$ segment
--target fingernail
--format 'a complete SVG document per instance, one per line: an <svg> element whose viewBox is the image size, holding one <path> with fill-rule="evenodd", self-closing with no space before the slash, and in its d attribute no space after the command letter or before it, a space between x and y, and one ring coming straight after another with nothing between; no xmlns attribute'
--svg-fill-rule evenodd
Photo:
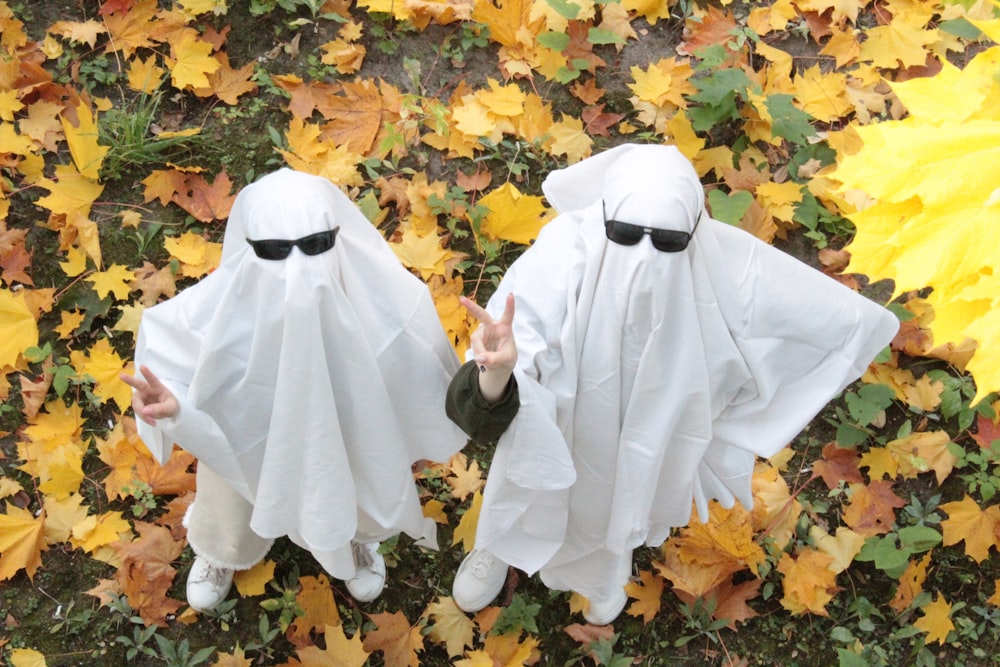
<svg viewBox="0 0 1000 667"><path fill-rule="evenodd" d="M487 370L485 365L480 365L479 368L482 373L485 373Z"/></svg>

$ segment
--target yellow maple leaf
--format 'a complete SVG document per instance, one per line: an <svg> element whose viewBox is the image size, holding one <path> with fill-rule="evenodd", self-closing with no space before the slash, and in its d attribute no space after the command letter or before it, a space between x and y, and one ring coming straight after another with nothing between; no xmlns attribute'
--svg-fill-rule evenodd
<svg viewBox="0 0 1000 667"><path fill-rule="evenodd" d="M112 293L117 300L125 301L128 297L130 292L129 282L135 279L135 274L124 265L114 264L106 270L93 273L85 279L94 285L95 290L102 299Z"/></svg>
<svg viewBox="0 0 1000 667"><path fill-rule="evenodd" d="M858 230L848 249L852 258L847 271L865 273L874 279L891 278L898 294L911 289L934 288L928 298L936 315L930 326L937 344L974 338L980 345L966 367L977 382L976 402L1000 386L1000 270L1000 243L994 242L998 230L994 222L1000 212L1000 170L992 168L1000 162L1000 118L993 104L956 115L953 91L978 87L996 92L1000 85L978 60L997 58L998 46L978 54L963 72L943 67L945 87L935 98L926 80L913 86L911 81L892 84L904 105L914 106L908 119L871 124L855 130L863 142L863 149L841 157L831 177L843 184L841 194L859 191L870 199L855 196L856 211L846 211Z"/></svg>
<svg viewBox="0 0 1000 667"><path fill-rule="evenodd" d="M120 379L119 375L124 371L128 372L130 364L122 360L111 346L108 338L101 338L89 349L89 356L75 350L70 353L70 361L79 376L89 376L95 380L94 395L104 401L108 399L113 400L120 410L126 409L131 403L131 388Z"/></svg>
<svg viewBox="0 0 1000 667"><path fill-rule="evenodd" d="M625 612L630 615L637 617L642 616L644 625L652 621L660 611L665 582L664 578L655 573L642 569L639 573L639 582L631 581L625 586L626 593L635 600Z"/></svg>
<svg viewBox="0 0 1000 667"><path fill-rule="evenodd" d="M484 644L484 650L494 659L494 664L503 667L520 667L533 664L541 658L537 653L539 641L536 637L528 636L522 641L520 640L521 632L509 632L504 634L496 634L490 633L486 638Z"/></svg>
<svg viewBox="0 0 1000 667"><path fill-rule="evenodd" d="M672 75L666 70L651 64L647 69L643 70L637 66L632 66L630 72L634 82L627 85L639 99L659 106L666 99L666 95L670 92L673 79Z"/></svg>
<svg viewBox="0 0 1000 667"><path fill-rule="evenodd" d="M122 537L131 535L131 526L122 516L120 512L113 511L98 515L91 515L73 527L70 543L88 553L94 552L100 548L120 541Z"/></svg>
<svg viewBox="0 0 1000 667"><path fill-rule="evenodd" d="M846 20L856 24L860 7L868 3L864 0L861 1L857 0L797 0L796 5L803 11L814 11L818 14L822 14L829 9L832 10L831 17L833 23L839 23Z"/></svg>
<svg viewBox="0 0 1000 667"><path fill-rule="evenodd" d="M142 313L145 307L140 304L126 304L121 307L122 315L112 328L113 331L124 332L128 332L137 335Z"/></svg>
<svg viewBox="0 0 1000 667"><path fill-rule="evenodd" d="M469 508L462 514L459 524L455 529L453 533L452 546L461 542L466 553L470 552L474 546L476 531L482 503L482 494L478 491L473 494L472 501Z"/></svg>
<svg viewBox="0 0 1000 667"><path fill-rule="evenodd" d="M593 141L585 130L581 119L562 115L561 120L552 124L551 133L553 140L551 153L555 155L565 155L570 164L575 163L591 155L593 145Z"/></svg>
<svg viewBox="0 0 1000 667"><path fill-rule="evenodd" d="M444 480L452 487L451 496L463 501L471 494L476 492L483 488L485 481L478 462L473 458L470 462L464 453L459 452L452 457L448 466L448 475Z"/></svg>
<svg viewBox="0 0 1000 667"><path fill-rule="evenodd" d="M40 480L39 488L43 493L53 496L58 499L65 499L78 492L84 478L83 465L83 454L76 446L60 446L49 452L45 458L43 469L39 471L38 479Z"/></svg>
<svg viewBox="0 0 1000 667"><path fill-rule="evenodd" d="M104 158L110 149L98 143L98 131L95 117L89 106L82 102L75 107L77 119L76 126L64 116L61 117L62 128L68 144L73 161L81 175L95 181L99 178L100 169Z"/></svg>
<svg viewBox="0 0 1000 667"><path fill-rule="evenodd" d="M938 41L937 30L927 30L925 18L918 16L914 16L907 12L894 17L888 25L872 27L866 30L867 40L861 45L859 57L861 61L870 62L879 67L889 69L925 65L928 47Z"/></svg>
<svg viewBox="0 0 1000 667"><path fill-rule="evenodd" d="M178 89L182 90L188 87L195 89L209 87L208 75L221 68L221 63L211 55L213 51L212 45L201 39L195 31L184 31L183 35L171 47L172 62L168 63L170 68L172 83Z"/></svg>
<svg viewBox="0 0 1000 667"><path fill-rule="evenodd" d="M253 567L248 570L237 571L233 581L236 586L239 593L243 596L254 596L263 595L266 589L266 585L274 579L275 562L271 560L265 560L258 563Z"/></svg>
<svg viewBox="0 0 1000 667"><path fill-rule="evenodd" d="M87 261L87 254L82 250L75 247L70 247L66 252L66 261L59 263L59 266L68 277L75 277L86 271Z"/></svg>
<svg viewBox="0 0 1000 667"><path fill-rule="evenodd" d="M41 552L47 549L44 533L45 514L35 517L31 512L8 503L6 507L6 514L0 514L0 581L11 579L19 570L24 570L31 581L41 564Z"/></svg>
<svg viewBox="0 0 1000 667"><path fill-rule="evenodd" d="M950 617L952 605L942 596L935 596L934 600L921 608L925 615L917 620L912 624L918 629L927 633L926 643L937 642L943 645L950 631L956 629Z"/></svg>
<svg viewBox="0 0 1000 667"><path fill-rule="evenodd" d="M1000 528L1000 505L993 505L984 510L969 496L965 495L963 500L941 504L940 509L948 514L948 518L941 522L943 533L943 546L950 546L965 541L965 553L979 563L989 557L990 547L1000 548L997 532Z"/></svg>
<svg viewBox="0 0 1000 667"><path fill-rule="evenodd" d="M403 230L401 242L389 244L404 266L419 271L425 281L434 275L445 275L445 262L452 256L452 252L441 247L440 240L436 234L431 234L421 238L411 227Z"/></svg>
<svg viewBox="0 0 1000 667"><path fill-rule="evenodd" d="M502 85L494 79L488 79L487 83L489 90L477 90L476 97L488 111L498 116L511 117L521 116L525 109L526 95L517 84Z"/></svg>
<svg viewBox="0 0 1000 667"><path fill-rule="evenodd" d="M482 221L481 231L491 240L502 239L526 245L534 241L542 227L553 217L553 212L545 207L542 196L524 195L511 183L506 183L482 198L479 203L490 211Z"/></svg>
<svg viewBox="0 0 1000 667"><path fill-rule="evenodd" d="M884 447L874 447L862 455L859 463L859 467L868 468L868 475L870 480L887 479L896 479L899 469L899 463L896 456Z"/></svg>
<svg viewBox="0 0 1000 667"><path fill-rule="evenodd" d="M103 191L103 186L92 179L86 177L74 168L68 165L58 165L55 170L56 176L56 181L44 180L38 184L42 187L49 190L50 194L38 199L37 204L50 210L54 213L85 218L89 215L91 207Z"/></svg>
<svg viewBox="0 0 1000 667"><path fill-rule="evenodd" d="M796 76L794 80L795 90L795 99L798 103L798 107L818 120L827 122L836 120L849 114L853 109L846 94L846 75L839 72L824 73L819 66L815 65Z"/></svg>
<svg viewBox="0 0 1000 667"><path fill-rule="evenodd" d="M447 525L449 522L449 518L445 508L445 503L435 499L428 499L422 506L422 512L423 516L430 518L440 525Z"/></svg>
<svg viewBox="0 0 1000 667"><path fill-rule="evenodd" d="M793 181L786 181L782 183L776 183L772 181L758 185L754 193L757 201L763 205L768 213L776 219L792 223L795 212L795 204L801 202L803 197L802 187Z"/></svg>
<svg viewBox="0 0 1000 667"><path fill-rule="evenodd" d="M179 0L179 4L183 10L185 15L192 17L211 12L217 15L225 15L227 11L226 0Z"/></svg>
<svg viewBox="0 0 1000 667"><path fill-rule="evenodd" d="M464 134L473 137L485 137L498 144L502 137L502 131L498 124L498 118L474 95L467 95L459 104L452 108L452 117L455 129Z"/></svg>
<svg viewBox="0 0 1000 667"><path fill-rule="evenodd" d="M0 338L2 342L0 346L0 368L7 366L15 366L21 353L26 349L38 345L39 337L36 320L32 312L28 309L23 291L13 292L0 287Z"/></svg>
<svg viewBox="0 0 1000 667"><path fill-rule="evenodd" d="M321 136L321 131L318 125L308 123L293 117L290 122L289 129L285 136L290 150L279 150L291 167L296 170L326 177L333 182L344 187L361 185L363 180L356 167L364 160L363 156L351 151L347 145L338 146L331 140Z"/></svg>
<svg viewBox="0 0 1000 667"><path fill-rule="evenodd" d="M839 573L847 569L860 551L866 539L851 529L842 526L837 528L835 535L831 535L816 524L810 527L810 536L817 548L831 557L830 569L835 573Z"/></svg>
<svg viewBox="0 0 1000 667"><path fill-rule="evenodd" d="M153 94L160 86L166 71L157 64L156 56L152 55L145 60L138 58L129 61L127 72L129 87L134 90L147 94Z"/></svg>
<svg viewBox="0 0 1000 667"><path fill-rule="evenodd" d="M210 241L200 234L188 231L175 238L171 237L164 239L164 247L171 256L180 262L179 276L196 278L204 275L217 267L221 257L221 244Z"/></svg>
<svg viewBox="0 0 1000 667"><path fill-rule="evenodd" d="M453 599L449 597L438 597L435 602L430 603L425 610L425 614L430 620L427 635L432 641L445 644L449 656L453 658L462 655L467 647L474 646L474 637L475 625L465 612L458 608Z"/></svg>

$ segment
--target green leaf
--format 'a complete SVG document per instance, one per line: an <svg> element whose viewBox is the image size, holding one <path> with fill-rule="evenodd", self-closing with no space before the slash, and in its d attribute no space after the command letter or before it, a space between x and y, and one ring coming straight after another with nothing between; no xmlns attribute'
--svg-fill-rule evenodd
<svg viewBox="0 0 1000 667"><path fill-rule="evenodd" d="M543 46L557 52L561 52L569 46L570 42L570 38L568 34L548 31L537 35L537 42Z"/></svg>
<svg viewBox="0 0 1000 667"><path fill-rule="evenodd" d="M942 542L942 535L936 530L928 526L918 526L903 527L899 531L899 535L901 546L905 549L909 549L914 553L918 553L930 550Z"/></svg>
<svg viewBox="0 0 1000 667"><path fill-rule="evenodd" d="M524 597L520 594L516 594L510 604L502 610L490 632L493 635L500 635L519 630L524 630L530 633L538 633L536 618L541 608L540 603L527 604Z"/></svg>
<svg viewBox="0 0 1000 667"><path fill-rule="evenodd" d="M844 396L851 416L861 425L867 425L872 423L880 413L891 405L895 394L894 390L883 384L869 384L861 387L857 393L850 392Z"/></svg>
<svg viewBox="0 0 1000 667"><path fill-rule="evenodd" d="M765 105L772 120L772 134L777 137L781 137L794 144L806 145L809 139L817 134L811 123L813 119L809 114L794 106L793 101L793 96L789 94L774 94L765 97Z"/></svg>
<svg viewBox="0 0 1000 667"><path fill-rule="evenodd" d="M716 71L709 75L692 80L693 85L700 91L690 97L692 100L706 104L717 106L722 104L736 94L744 94L751 83L746 74L741 70L725 68Z"/></svg>
<svg viewBox="0 0 1000 667"><path fill-rule="evenodd" d="M958 19L947 20L940 23L938 27L942 31L968 39L973 40L978 39L982 32L973 24L965 18L956 18Z"/></svg>
<svg viewBox="0 0 1000 667"><path fill-rule="evenodd" d="M546 0L547 4L553 8L558 13L565 18L572 20L578 17L581 7L574 3L564 0Z"/></svg>
<svg viewBox="0 0 1000 667"><path fill-rule="evenodd" d="M587 41L593 45L622 44L626 41L621 36L609 30L601 28L591 27L588 31Z"/></svg>
<svg viewBox="0 0 1000 667"><path fill-rule="evenodd" d="M865 659L847 649L839 648L837 650L839 662L838 663L838 667L868 667L870 663Z"/></svg>
<svg viewBox="0 0 1000 667"><path fill-rule="evenodd" d="M712 190L708 195L709 206L713 218L736 226L753 202L753 195L746 191L737 191L729 195L720 190Z"/></svg>

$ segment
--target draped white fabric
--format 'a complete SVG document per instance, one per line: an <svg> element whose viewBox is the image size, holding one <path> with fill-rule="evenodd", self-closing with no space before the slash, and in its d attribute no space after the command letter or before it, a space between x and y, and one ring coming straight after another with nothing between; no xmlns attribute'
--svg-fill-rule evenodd
<svg viewBox="0 0 1000 667"><path fill-rule="evenodd" d="M688 523L693 501L704 521L709 501L752 503L750 484L755 458L779 452L845 386L857 379L898 330L898 321L889 311L808 266L736 228L710 218L704 210L704 191L689 161L673 147L624 145L549 175L542 189L559 214L510 268L486 309L499 318L508 292L516 296L514 330L519 356L516 372L522 408L500 440L489 474L475 543L529 573L539 571L547 586L602 598L626 583L631 550L643 544L660 545L673 527ZM611 243L605 234L601 200L609 218L653 228L691 231L701 219L686 251L676 253L658 252L647 237L632 247Z"/></svg>
<svg viewBox="0 0 1000 667"><path fill-rule="evenodd" d="M242 190L235 201L225 234L221 264L210 276L171 299L144 311L137 343L136 364L145 364L174 390L182 405L179 416L152 428L140 422L140 435L159 460L165 460L174 441L189 451L254 505L250 528L263 538L288 535L314 553L346 552L351 539L370 541L403 532L436 545L433 521L423 518L410 463L425 458L444 462L465 444L467 438L444 416L446 386L460 363L445 335L426 285L404 269L378 232L344 194L326 179L282 168ZM294 239L339 226L334 248L312 257L295 248L286 260L259 259L245 239ZM351 576L349 556L346 568L333 576Z"/></svg>

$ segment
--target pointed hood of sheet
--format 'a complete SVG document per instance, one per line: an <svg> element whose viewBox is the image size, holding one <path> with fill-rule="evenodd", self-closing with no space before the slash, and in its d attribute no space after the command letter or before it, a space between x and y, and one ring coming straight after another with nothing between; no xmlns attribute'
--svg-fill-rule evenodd
<svg viewBox="0 0 1000 667"><path fill-rule="evenodd" d="M625 145L549 175L542 188L560 213L507 273L487 309L498 317L508 293L516 294L515 334L519 356L517 373L521 395L553 407L548 417L563 437L525 440L524 435L547 432L536 411L520 412L499 444L511 448L502 472L491 469L492 495L508 509L495 511L486 502L480 518L482 545L529 571L545 566L549 584L586 593L586 569L569 565L590 551L604 549L618 554L644 543L659 544L673 527L687 523L693 499L704 518L710 499L751 504L750 481L756 456L770 456L787 444L833 396L860 376L871 360L891 339L899 325L890 312L743 231L712 219L705 213L703 189L691 163L673 147ZM553 490L534 477L518 451L550 451L572 461L576 479L564 496L562 516L551 508ZM654 229L694 232L686 251L672 253L657 251L646 236L635 246L622 246L606 239L603 215L609 218ZM548 504L547 527L528 526L527 509L533 503ZM523 545L539 545L549 532L548 550L537 547L533 562L516 557ZM512 497L521 499L525 517L509 510Z"/></svg>
<svg viewBox="0 0 1000 667"><path fill-rule="evenodd" d="M337 550L356 535L380 538L404 530L419 539L426 532L409 465L420 458L447 460L466 440L444 416L444 394L458 362L445 336L426 286L402 267L379 233L341 191L326 179L283 169L243 189L235 201L226 231L220 267L200 283L144 313L135 358L169 383L182 398L182 411L170 435L255 504L251 527L263 537L299 534L311 550ZM295 247L284 261L258 258L245 239L295 239L339 227L333 249L311 257ZM163 434L147 427L140 434L155 452Z"/></svg>

